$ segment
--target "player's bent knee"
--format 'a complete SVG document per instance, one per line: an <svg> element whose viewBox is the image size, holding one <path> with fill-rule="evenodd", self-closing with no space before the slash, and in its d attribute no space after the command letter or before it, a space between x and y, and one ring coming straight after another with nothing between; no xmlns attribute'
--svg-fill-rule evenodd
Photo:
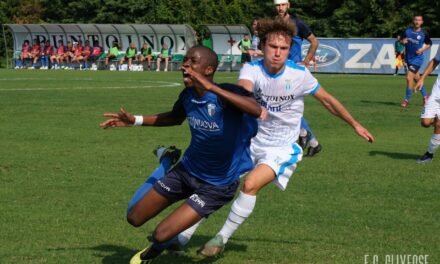
<svg viewBox="0 0 440 264"><path fill-rule="evenodd" d="M145 222L145 220L140 217L135 213L132 210L127 216L127 222L134 227L138 227L142 226Z"/></svg>
<svg viewBox="0 0 440 264"><path fill-rule="evenodd" d="M422 126L427 128L431 126L433 124L433 120L429 119L425 119L425 118L421 120L421 124Z"/></svg>
<svg viewBox="0 0 440 264"><path fill-rule="evenodd" d="M246 179L243 185L242 190L243 192L247 194L254 195L259 191L259 188L255 182L251 180Z"/></svg>

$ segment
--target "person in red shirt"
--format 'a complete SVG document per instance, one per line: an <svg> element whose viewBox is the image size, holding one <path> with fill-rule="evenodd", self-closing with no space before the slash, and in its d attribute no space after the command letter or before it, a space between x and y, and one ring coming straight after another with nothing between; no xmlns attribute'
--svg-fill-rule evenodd
<svg viewBox="0 0 440 264"><path fill-rule="evenodd" d="M44 47L42 44L40 51L40 55L41 63L42 67L39 69L47 70L45 69L49 69L49 59L52 57L53 53L53 46L51 45L49 40L46 40Z"/></svg>
<svg viewBox="0 0 440 264"><path fill-rule="evenodd" d="M59 69L61 66L63 62L64 52L65 54L65 48L64 44L62 40L59 40L58 42L58 46L56 50L56 54L52 55L50 59L51 60L52 68L53 69ZM54 61L55 59L55 64L53 63Z"/></svg>
<svg viewBox="0 0 440 264"><path fill-rule="evenodd" d="M82 52L82 56L81 60L83 61L83 67L84 69L88 69L88 59L90 56L92 52L92 46L91 48L89 40L86 40L85 43L85 45Z"/></svg>
<svg viewBox="0 0 440 264"><path fill-rule="evenodd" d="M31 48L30 45L29 40L24 40L23 44L22 45L21 52L17 53L15 60L16 60L16 64L15 69L19 69L23 68L23 66L24 60L30 58L30 52Z"/></svg>
<svg viewBox="0 0 440 264"><path fill-rule="evenodd" d="M92 68L95 67L95 63L97 59L101 56L103 52L103 48L100 46L98 41L94 41L92 51L88 59L90 59L90 60L93 64L92 63ZM86 62L87 64L87 59Z"/></svg>
<svg viewBox="0 0 440 264"><path fill-rule="evenodd" d="M32 48L31 50L30 57L32 60L32 67L29 68L31 69L35 69L35 67L34 67L40 57L40 44L38 39L34 39L33 42Z"/></svg>
<svg viewBox="0 0 440 264"><path fill-rule="evenodd" d="M80 69L82 69L82 66L80 61L83 59L83 49L82 42L80 39L78 42L74 42L73 49L73 53L72 60L71 58L72 63L77 63L80 65ZM73 65L69 66L73 69Z"/></svg>

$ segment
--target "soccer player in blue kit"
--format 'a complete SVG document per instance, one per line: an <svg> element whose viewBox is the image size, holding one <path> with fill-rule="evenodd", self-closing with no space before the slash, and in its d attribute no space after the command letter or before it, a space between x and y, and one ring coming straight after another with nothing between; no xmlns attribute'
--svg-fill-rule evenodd
<svg viewBox="0 0 440 264"><path fill-rule="evenodd" d="M413 27L405 30L401 36L401 41L405 46L405 59L408 69L407 76L406 80L407 84L405 100L401 104L402 107L407 107L409 103L412 94L416 92L414 82L416 82L420 79L419 68L423 65L424 59L424 52L430 48L432 44L432 42L428 33L422 29L423 21L423 16L419 15L415 15L413 18ZM420 86L420 90L423 97L423 104L425 105L428 99L428 95L424 86Z"/></svg>
<svg viewBox="0 0 440 264"><path fill-rule="evenodd" d="M121 127L129 127L134 125L151 126L167 126L180 125L187 118L191 133L191 142L181 161L164 176L155 182L140 199L132 203L127 214L127 221L134 226L139 227L176 201L186 199L183 203L163 220L156 228L151 237L152 245L134 255L129 263L148 263L175 242L178 234L220 208L233 199L239 184L239 175L253 167L249 148L251 138L256 135L258 127L256 117L261 116L261 108L251 94L238 86L230 84L218 84L213 83L214 74L217 67L217 55L210 49L201 46L197 46L190 49L187 53L182 64L183 80L186 88L182 91L172 110L168 112L155 115L143 116L134 116L122 109L120 113L108 113L103 115L109 118L99 125L104 128Z"/></svg>
<svg viewBox="0 0 440 264"><path fill-rule="evenodd" d="M289 52L288 59L301 64L301 63L308 67L310 62L313 58L318 47L319 43L312 31L303 21L296 16L290 15L288 12L290 5L289 0L274 0L274 4L278 15L277 18L287 21L292 21L295 25L297 30L296 35L292 38L293 42ZM312 157L321 151L322 147L310 128L306 120L303 116L301 119L301 128L298 143L304 152L308 144L309 146L306 156ZM307 54L302 62L302 44L305 38L310 44Z"/></svg>

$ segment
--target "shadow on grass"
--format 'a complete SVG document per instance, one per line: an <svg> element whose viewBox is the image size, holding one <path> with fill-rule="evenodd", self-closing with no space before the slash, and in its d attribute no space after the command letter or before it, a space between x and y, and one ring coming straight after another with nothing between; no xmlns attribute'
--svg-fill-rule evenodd
<svg viewBox="0 0 440 264"><path fill-rule="evenodd" d="M394 106L399 106L400 108L400 103L398 102L394 102L378 101L362 100L359 102L369 104L381 105Z"/></svg>
<svg viewBox="0 0 440 264"><path fill-rule="evenodd" d="M369 155L371 156L375 156L379 155L389 157L394 159L407 160L415 160L419 158L420 156L421 155L406 153L390 152L382 151L370 151Z"/></svg>
<svg viewBox="0 0 440 264"><path fill-rule="evenodd" d="M139 249L128 248L124 246L109 244L104 244L86 248L62 248L48 249L51 250L64 250L68 251L74 249L85 250L89 250L93 251L94 256L101 258L101 264L112 264L129 263L132 256L138 252L142 247L148 245L141 245ZM166 251L154 260L154 263L162 264L179 263L185 264L188 263L213 263L220 259L221 259L221 254L219 258L205 258L196 254L196 252L193 248L197 245L202 245L212 237L206 236L194 236L189 245L189 249L184 256L178 256ZM227 251L246 251L248 247L244 244L240 244L230 241L227 246Z"/></svg>

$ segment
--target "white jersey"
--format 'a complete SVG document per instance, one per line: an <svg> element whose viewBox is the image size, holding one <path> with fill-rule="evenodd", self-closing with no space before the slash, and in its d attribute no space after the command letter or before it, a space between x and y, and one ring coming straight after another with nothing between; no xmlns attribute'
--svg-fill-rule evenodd
<svg viewBox="0 0 440 264"><path fill-rule="evenodd" d="M436 81L433 86L431 93L427 102L425 106L422 111L421 118L440 118L440 74L439 74Z"/></svg>
<svg viewBox="0 0 440 264"><path fill-rule="evenodd" d="M253 92L256 99L260 105L267 109L268 114L266 120L259 120L259 126L257 136L252 139L252 144L257 144L260 146L267 146L276 147L290 145L296 142L299 135L301 119L304 111L304 97L309 94L314 94L320 87L319 83L312 75L308 69L298 65L292 61L287 61L283 71L275 75L271 75L263 66L263 60L244 64L240 72L239 80L249 80L254 84Z"/></svg>

